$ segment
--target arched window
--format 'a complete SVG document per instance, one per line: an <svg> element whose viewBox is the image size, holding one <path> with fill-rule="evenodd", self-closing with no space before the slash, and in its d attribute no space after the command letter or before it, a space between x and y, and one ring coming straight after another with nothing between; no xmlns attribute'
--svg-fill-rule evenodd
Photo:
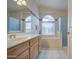
<svg viewBox="0 0 79 59"><path fill-rule="evenodd" d="M55 21L53 17L49 15L47 15L41 20L44 21Z"/></svg>
<svg viewBox="0 0 79 59"><path fill-rule="evenodd" d="M29 17L26 17L25 21L31 21L31 16L27 16Z"/></svg>
<svg viewBox="0 0 79 59"><path fill-rule="evenodd" d="M42 22L42 34L45 35L55 35L55 21L53 17L49 15L45 15L47 16L43 17Z"/></svg>
<svg viewBox="0 0 79 59"><path fill-rule="evenodd" d="M25 22L25 32L27 33L31 33L31 16L27 16L29 17L26 17Z"/></svg>

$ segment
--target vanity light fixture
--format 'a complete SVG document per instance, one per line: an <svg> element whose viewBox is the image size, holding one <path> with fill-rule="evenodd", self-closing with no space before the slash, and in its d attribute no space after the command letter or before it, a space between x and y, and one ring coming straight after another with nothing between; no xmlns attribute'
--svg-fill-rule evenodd
<svg viewBox="0 0 79 59"><path fill-rule="evenodd" d="M21 6L22 6L22 3L19 1L17 1L17 4Z"/></svg>
<svg viewBox="0 0 79 59"><path fill-rule="evenodd" d="M20 6L26 6L27 5L26 0L12 0L15 2Z"/></svg>
<svg viewBox="0 0 79 59"><path fill-rule="evenodd" d="M25 7L27 5L25 0L23 0L22 3Z"/></svg>

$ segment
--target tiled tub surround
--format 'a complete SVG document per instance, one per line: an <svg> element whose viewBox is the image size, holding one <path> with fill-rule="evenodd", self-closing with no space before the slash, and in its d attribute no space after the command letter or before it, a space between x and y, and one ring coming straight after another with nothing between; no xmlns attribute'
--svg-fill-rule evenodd
<svg viewBox="0 0 79 59"><path fill-rule="evenodd" d="M43 36L43 34L40 38L40 41L39 41L41 49L52 49L50 50L57 49L61 49L61 41L59 36L54 37L52 36Z"/></svg>

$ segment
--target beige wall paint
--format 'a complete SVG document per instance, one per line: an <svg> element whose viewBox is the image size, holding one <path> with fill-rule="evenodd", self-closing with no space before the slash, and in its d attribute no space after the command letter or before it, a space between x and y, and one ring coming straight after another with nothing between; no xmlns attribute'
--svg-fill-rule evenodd
<svg viewBox="0 0 79 59"><path fill-rule="evenodd" d="M69 59L72 59L72 35L71 32L68 36L68 42L67 53Z"/></svg>
<svg viewBox="0 0 79 59"><path fill-rule="evenodd" d="M27 6L38 18L39 16L39 12L38 7L36 3L36 1L32 0L28 0Z"/></svg>
<svg viewBox="0 0 79 59"><path fill-rule="evenodd" d="M68 38L68 44L67 51L68 59L72 59L72 0L68 0L68 29L69 33Z"/></svg>
<svg viewBox="0 0 79 59"><path fill-rule="evenodd" d="M40 6L39 9L39 14L41 18L45 16L46 15L51 15L55 18L59 17L60 16L67 16L68 12L64 10L53 9L45 6Z"/></svg>
<svg viewBox="0 0 79 59"><path fill-rule="evenodd" d="M31 13L30 11L26 11L23 10L19 11L9 11L7 12L8 16L18 17L20 20L24 19L28 16L32 14Z"/></svg>

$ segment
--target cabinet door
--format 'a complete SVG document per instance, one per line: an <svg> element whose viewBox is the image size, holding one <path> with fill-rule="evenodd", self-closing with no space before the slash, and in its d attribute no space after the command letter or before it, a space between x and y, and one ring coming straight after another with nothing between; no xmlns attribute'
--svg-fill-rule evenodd
<svg viewBox="0 0 79 59"><path fill-rule="evenodd" d="M41 41L43 40L39 39L39 53L41 51L42 47L42 42Z"/></svg>
<svg viewBox="0 0 79 59"><path fill-rule="evenodd" d="M36 43L31 47L30 48L30 59L37 59L38 53L38 43Z"/></svg>
<svg viewBox="0 0 79 59"><path fill-rule="evenodd" d="M35 59L35 51L34 44L31 48L30 46L30 59Z"/></svg>
<svg viewBox="0 0 79 59"><path fill-rule="evenodd" d="M38 53L38 43L36 43L35 50L35 56L37 59Z"/></svg>
<svg viewBox="0 0 79 59"><path fill-rule="evenodd" d="M20 55L15 59L29 59L29 49L25 51Z"/></svg>

